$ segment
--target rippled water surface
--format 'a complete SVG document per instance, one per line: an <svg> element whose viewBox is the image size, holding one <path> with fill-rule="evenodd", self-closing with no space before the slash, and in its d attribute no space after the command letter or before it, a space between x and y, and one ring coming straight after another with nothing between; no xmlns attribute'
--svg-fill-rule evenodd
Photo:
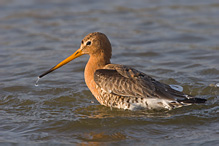
<svg viewBox="0 0 219 146"><path fill-rule="evenodd" d="M64 0L0 0L0 110L0 145L55 145L82 144L105 145L113 144L132 145L217 145L219 141L219 88L214 87L219 80L219 0L203 0L195 1L185 0L181 1L167 0L116 0L102 1L76 0L72 1ZM98 31L105 33L109 38L113 47L113 63L123 64L132 66L150 75L160 81L170 84L177 84L183 86L185 93L195 96L208 99L206 104L190 106L170 111L127 111L101 106L92 95L84 83L83 70L89 56L83 56L47 76L40 81L38 87L34 86L37 76L50 68L74 52L80 45L81 40L87 33Z"/></svg>

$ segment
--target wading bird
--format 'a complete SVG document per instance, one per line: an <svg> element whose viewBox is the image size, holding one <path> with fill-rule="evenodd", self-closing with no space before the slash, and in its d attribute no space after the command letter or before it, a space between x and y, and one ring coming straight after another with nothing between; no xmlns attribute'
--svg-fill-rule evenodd
<svg viewBox="0 0 219 146"><path fill-rule="evenodd" d="M116 64L111 64L110 60L111 58L112 50L110 42L106 35L102 33L98 32L94 32L89 34L82 40L80 48L74 53L70 56L37 78L41 78L47 74L59 68L74 59L82 55L87 54L90 56L89 60L86 65L84 73L85 80L86 84L99 103L106 106L117 108L133 110L140 109L166 109L171 110L171 109L193 104L196 103L204 103L206 99L192 97L192 96L185 94L172 88L168 85L155 80L151 77L146 74L135 69L124 65Z"/></svg>

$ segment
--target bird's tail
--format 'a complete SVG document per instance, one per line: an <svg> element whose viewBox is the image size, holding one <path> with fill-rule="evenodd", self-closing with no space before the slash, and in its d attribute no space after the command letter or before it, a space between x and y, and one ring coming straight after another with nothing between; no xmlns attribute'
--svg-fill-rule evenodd
<svg viewBox="0 0 219 146"><path fill-rule="evenodd" d="M185 98L187 99L177 100L179 103L195 104L204 103L208 100L201 98Z"/></svg>

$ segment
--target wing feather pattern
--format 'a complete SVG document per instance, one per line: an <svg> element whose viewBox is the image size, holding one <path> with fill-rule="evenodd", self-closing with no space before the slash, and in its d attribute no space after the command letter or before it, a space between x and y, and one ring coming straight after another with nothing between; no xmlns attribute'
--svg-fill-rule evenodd
<svg viewBox="0 0 219 146"><path fill-rule="evenodd" d="M104 67L104 69L100 69L96 71L94 75L94 79L97 85L104 90L109 93L118 95L123 96L131 97L156 98L162 98L166 99L173 100L177 97L186 98L186 95L183 93L175 90L170 87L169 85L161 83L157 81L151 77L130 67L114 64L110 64Z"/></svg>

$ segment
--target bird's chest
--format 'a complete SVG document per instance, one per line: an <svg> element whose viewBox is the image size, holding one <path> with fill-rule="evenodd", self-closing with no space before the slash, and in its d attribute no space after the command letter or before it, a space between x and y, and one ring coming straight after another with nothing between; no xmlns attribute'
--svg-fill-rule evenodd
<svg viewBox="0 0 219 146"><path fill-rule="evenodd" d="M97 85L94 80L95 79L89 78L85 78L85 81L87 86L95 97L99 95L98 92Z"/></svg>

